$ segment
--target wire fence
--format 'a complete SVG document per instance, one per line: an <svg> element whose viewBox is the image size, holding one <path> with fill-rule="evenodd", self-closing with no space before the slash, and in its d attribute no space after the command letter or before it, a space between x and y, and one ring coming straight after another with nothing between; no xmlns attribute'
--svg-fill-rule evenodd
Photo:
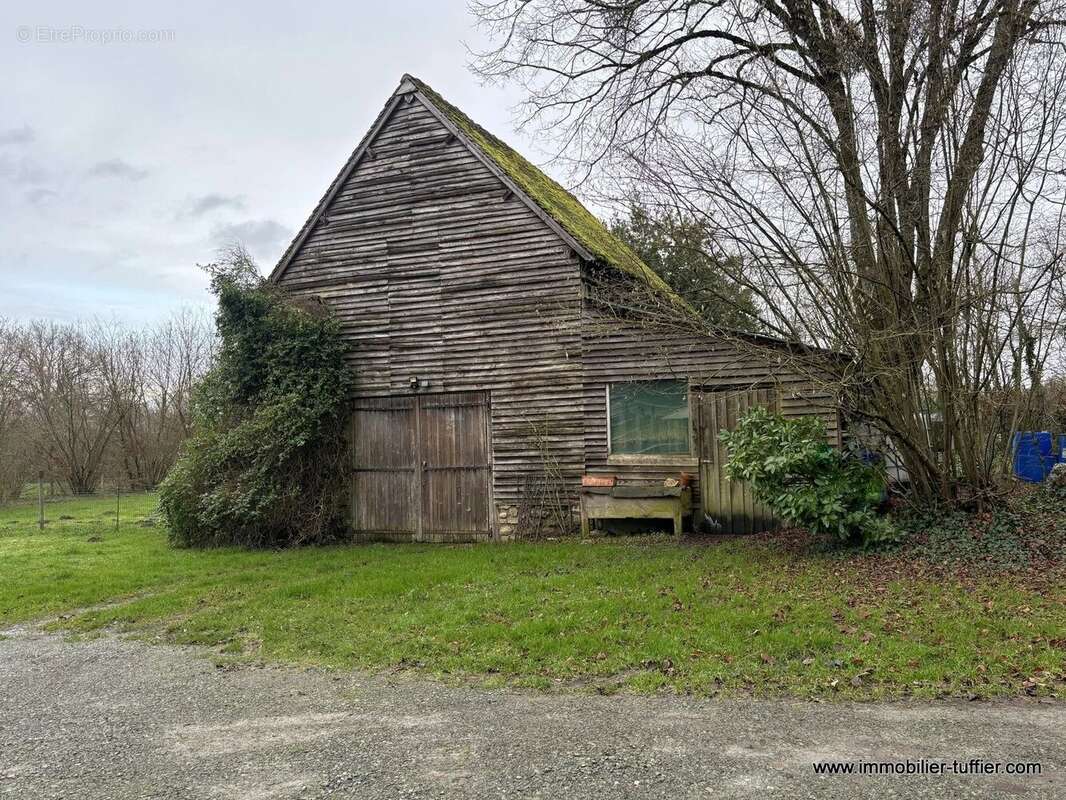
<svg viewBox="0 0 1066 800"><path fill-rule="evenodd" d="M103 481L91 491L73 491L67 482L43 476L25 485L19 496L0 499L0 524L9 528L33 526L43 531L58 526L80 526L91 527L101 532L109 530L116 531L125 526L153 527L159 524L159 499L154 487L138 486L126 481Z"/></svg>

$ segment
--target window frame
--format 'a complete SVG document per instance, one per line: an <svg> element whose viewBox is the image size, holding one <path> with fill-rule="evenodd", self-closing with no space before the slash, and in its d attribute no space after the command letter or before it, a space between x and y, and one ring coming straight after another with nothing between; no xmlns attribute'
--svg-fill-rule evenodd
<svg viewBox="0 0 1066 800"><path fill-rule="evenodd" d="M652 378L648 379L622 380L605 383L605 403L607 464L622 465L628 464L697 466L699 461L695 448L695 421L693 417L692 386L688 378ZM612 450L611 427L611 386L626 384L642 384L665 381L685 384L685 395L688 414L688 449L687 453L667 454L615 453Z"/></svg>

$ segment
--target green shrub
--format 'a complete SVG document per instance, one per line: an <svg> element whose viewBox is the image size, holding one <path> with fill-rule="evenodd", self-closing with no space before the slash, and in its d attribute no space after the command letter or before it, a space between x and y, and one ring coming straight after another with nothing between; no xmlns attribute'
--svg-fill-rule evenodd
<svg viewBox="0 0 1066 800"><path fill-rule="evenodd" d="M179 459L160 486L162 510L168 522L172 543L183 546L212 546L230 544L252 547L275 547L322 542L340 534L346 476L344 418L350 378L338 325L321 307L297 303L261 280L216 275L213 284L219 303L216 321L221 346L215 364L197 389L194 401L194 430Z"/></svg>
<svg viewBox="0 0 1066 800"><path fill-rule="evenodd" d="M878 470L827 445L825 423L815 416L789 419L757 407L742 418L735 430L723 432L721 436L730 453L726 471L729 479L748 482L756 498L768 506L774 514L818 534L831 536L841 541L860 541L867 546L898 540L900 534L891 521L878 515L876 510L883 496L884 481Z"/></svg>

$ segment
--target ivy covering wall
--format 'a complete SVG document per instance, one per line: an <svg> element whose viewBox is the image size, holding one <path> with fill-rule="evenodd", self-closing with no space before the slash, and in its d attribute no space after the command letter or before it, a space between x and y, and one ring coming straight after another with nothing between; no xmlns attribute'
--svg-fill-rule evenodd
<svg viewBox="0 0 1066 800"><path fill-rule="evenodd" d="M350 375L337 322L321 306L293 301L277 288L247 274L216 274L212 284L218 299L216 322L220 346L216 362L196 391L194 402L195 428L178 461L161 485L161 503L173 543L182 546L214 546L279 547L330 541L342 535L347 452L344 429Z"/></svg>

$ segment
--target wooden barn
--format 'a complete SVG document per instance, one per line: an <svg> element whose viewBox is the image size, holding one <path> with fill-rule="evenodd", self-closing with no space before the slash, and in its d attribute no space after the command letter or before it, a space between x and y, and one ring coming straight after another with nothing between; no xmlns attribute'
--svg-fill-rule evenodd
<svg viewBox="0 0 1066 800"><path fill-rule="evenodd" d="M351 522L355 534L392 539L451 541L508 538L530 526L565 527L582 495L582 481L615 485L597 490L641 507L659 502L658 486L668 485L697 525L717 524L727 531L753 531L772 523L743 488L724 480L718 431L731 426L748 405L772 405L787 414L824 413L833 437L838 436L837 415L831 404L789 369L789 345L781 342L779 357L772 349L743 347L736 338L690 335L627 317L603 299L603 286L626 287L667 304L681 304L664 283L562 187L419 80L406 75L281 259L270 278L292 293L318 297L343 322L353 372Z"/></svg>

